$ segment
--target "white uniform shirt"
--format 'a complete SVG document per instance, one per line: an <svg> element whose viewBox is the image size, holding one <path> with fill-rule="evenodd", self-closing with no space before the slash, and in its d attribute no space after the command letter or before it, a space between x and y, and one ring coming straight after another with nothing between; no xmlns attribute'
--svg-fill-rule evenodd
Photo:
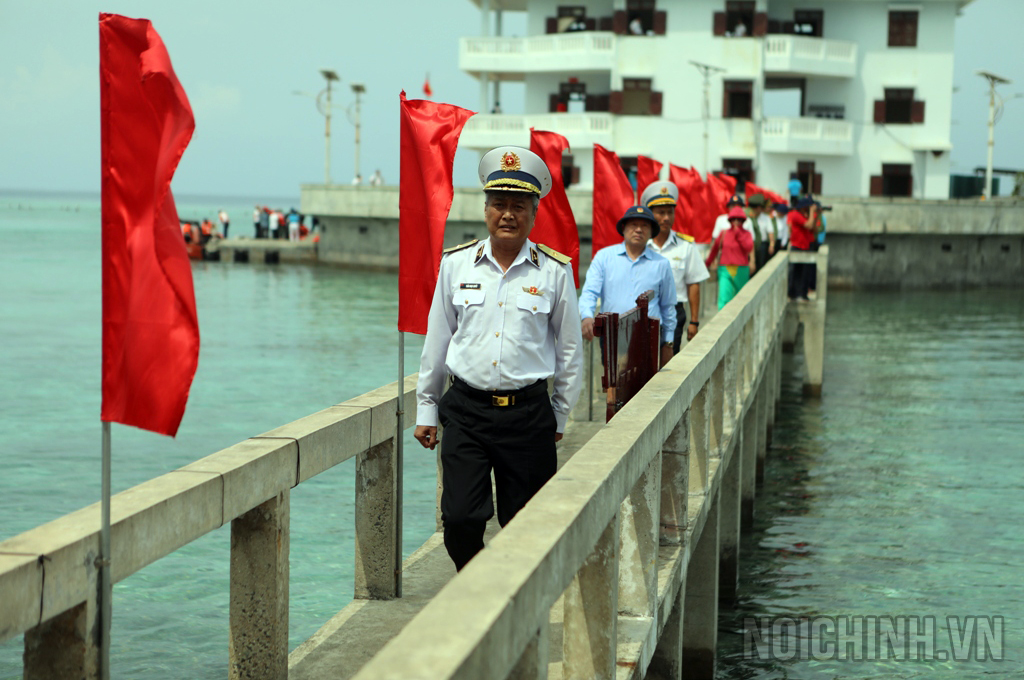
<svg viewBox="0 0 1024 680"><path fill-rule="evenodd" d="M564 431L568 416L581 390L583 361L581 328L571 264L561 264L528 241L505 273L493 258L489 240L443 256L428 320L428 329L423 348L417 391L417 425L437 426L437 408L446 378L450 373L480 391L516 390L555 376L551 400L559 434Z"/></svg>
<svg viewBox="0 0 1024 680"><path fill-rule="evenodd" d="M702 257L695 244L685 239L673 230L665 242L664 247L659 248L653 239L648 242L648 246L655 252L666 258L669 262L672 269L677 295L677 304L688 301L687 285L702 282L710 277Z"/></svg>
<svg viewBox="0 0 1024 680"><path fill-rule="evenodd" d="M728 230L730 226L729 220L727 214L722 214L717 217L714 227L711 240L712 244L722 232ZM743 228L750 232L753 237L754 234L748 218L743 224Z"/></svg>
<svg viewBox="0 0 1024 680"><path fill-rule="evenodd" d="M769 235L773 229L771 219L766 213L762 212L757 219L758 229L762 243L769 244ZM749 216L742 226L747 230L754 234L753 227L753 220ZM755 233L755 244L757 237Z"/></svg>
<svg viewBox="0 0 1024 680"><path fill-rule="evenodd" d="M777 249L780 249L788 245L789 241L789 228L786 214L775 217L777 229Z"/></svg>

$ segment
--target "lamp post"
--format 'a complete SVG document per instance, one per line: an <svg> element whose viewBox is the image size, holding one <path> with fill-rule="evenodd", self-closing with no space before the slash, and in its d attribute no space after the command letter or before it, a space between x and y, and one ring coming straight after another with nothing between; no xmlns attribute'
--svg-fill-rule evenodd
<svg viewBox="0 0 1024 680"><path fill-rule="evenodd" d="M355 96L355 102L354 107L355 111L354 120L355 134L354 147L355 175L360 177L360 97L366 91L364 85L360 83L352 83L351 88Z"/></svg>
<svg viewBox="0 0 1024 680"><path fill-rule="evenodd" d="M326 101L322 106L319 95L317 101L318 107L325 118L325 184L329 185L332 183L330 169L330 145L331 123L331 101L332 83L341 80L334 70L322 69L321 73L326 80L327 84L326 89L320 94L325 96Z"/></svg>
<svg viewBox="0 0 1024 680"><path fill-rule="evenodd" d="M989 84L989 109L988 132L987 155L984 196L987 201L991 198L993 167L994 135L995 115L996 107L995 103L996 93L995 88L997 84L1008 84L1012 81L983 70L977 70L976 74L986 79Z"/></svg>
<svg viewBox="0 0 1024 680"><path fill-rule="evenodd" d="M703 172L707 174L709 167L709 135L708 124L710 109L709 97L710 77L711 73L724 73L725 69L691 60L690 63L696 67L701 73L703 78L703 106L702 110L704 161Z"/></svg>

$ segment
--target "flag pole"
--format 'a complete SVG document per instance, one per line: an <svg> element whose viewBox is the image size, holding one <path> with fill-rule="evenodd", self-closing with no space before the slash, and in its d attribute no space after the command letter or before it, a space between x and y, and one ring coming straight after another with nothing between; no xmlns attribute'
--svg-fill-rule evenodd
<svg viewBox="0 0 1024 680"><path fill-rule="evenodd" d="M396 513L395 560L394 570L395 578L396 597L402 597L402 541L404 505L403 501L404 435L404 332L399 331L398 348L398 398L396 412L397 424L396 428L395 449L396 484Z"/></svg>
<svg viewBox="0 0 1024 680"><path fill-rule="evenodd" d="M112 612L111 551L110 523L111 507L111 434L109 421L102 421L102 484L101 519L100 554L97 563L99 567L99 627L100 647L99 654L100 680L110 680L110 636Z"/></svg>

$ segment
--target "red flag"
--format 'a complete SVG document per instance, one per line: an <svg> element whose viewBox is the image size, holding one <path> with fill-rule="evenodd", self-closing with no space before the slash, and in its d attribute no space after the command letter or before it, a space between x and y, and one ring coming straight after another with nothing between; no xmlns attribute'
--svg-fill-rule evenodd
<svg viewBox="0 0 1024 680"><path fill-rule="evenodd" d="M423 87L423 92L424 96L428 98L432 98L433 92L430 83L429 78L429 74L426 74L425 81Z"/></svg>
<svg viewBox="0 0 1024 680"><path fill-rule="evenodd" d="M633 189L622 169L619 159L615 153L607 150L598 144L594 144L594 170L592 228L592 256L600 250L623 240L615 228L616 223L633 203L634 197Z"/></svg>
<svg viewBox="0 0 1024 680"><path fill-rule="evenodd" d="M640 204L640 197L645 189L651 184L659 179L663 164L653 159L640 155L638 159L637 186L637 203Z"/></svg>
<svg viewBox="0 0 1024 680"><path fill-rule="evenodd" d="M542 243L572 258L572 267L575 285L579 287L578 269L579 249L579 236L577 226L567 197L562 179L562 153L570 147L566 137L553 132L535 130L531 128L530 150L537 154L545 163L552 177L552 187L548 194L540 201L538 212L530 238L537 243Z"/></svg>
<svg viewBox="0 0 1024 680"><path fill-rule="evenodd" d="M163 42L148 20L103 13L99 14L101 119L103 318L102 396L101 419L174 436L183 416L199 353L199 333L190 265L170 188L171 179L194 130L194 120L187 97L176 77Z"/></svg>
<svg viewBox="0 0 1024 680"><path fill-rule="evenodd" d="M716 216L724 213L727 202L735 193L736 178L722 173L708 173L707 178L708 194L711 199L710 204L711 209Z"/></svg>
<svg viewBox="0 0 1024 680"><path fill-rule="evenodd" d="M404 90L400 96L401 121L400 126L400 186L399 209L400 213L399 310L398 327L400 331L426 334L428 315L438 274L443 245L445 224L453 201L452 173L454 157L460 134L466 121L474 112L450 105L418 100L407 100Z"/></svg>
<svg viewBox="0 0 1024 680"><path fill-rule="evenodd" d="M688 170L669 163L669 181L676 185L679 191L679 195L676 205L673 230L685 234L693 235L692 224L694 215L693 192L689 184L689 175Z"/></svg>
<svg viewBox="0 0 1024 680"><path fill-rule="evenodd" d="M681 225L677 222L677 226L682 232L693 236L695 241L699 243L705 243L710 241L715 214L710 214L706 198L706 187L700 173L692 167L688 169L670 165L670 180L677 185L679 192L679 201L677 205L677 221L681 216L684 220ZM683 206L682 212L678 209Z"/></svg>
<svg viewBox="0 0 1024 680"><path fill-rule="evenodd" d="M789 203L778 194L767 189L758 186L749 181L747 181L745 189L745 194L747 201L753 195L759 193L765 197L769 205L777 203Z"/></svg>

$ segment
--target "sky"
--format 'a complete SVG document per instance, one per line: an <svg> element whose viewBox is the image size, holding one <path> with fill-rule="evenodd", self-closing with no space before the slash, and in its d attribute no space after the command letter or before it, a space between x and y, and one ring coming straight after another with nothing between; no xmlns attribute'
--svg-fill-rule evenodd
<svg viewBox="0 0 1024 680"><path fill-rule="evenodd" d="M98 14L103 11L150 19L167 46L178 77L190 99L197 127L172 184L176 193L196 196L297 197L300 184L324 181L324 121L311 97L324 89L323 68L339 73L332 124L332 179L339 184L351 180L354 170L354 127L350 121L353 83L363 83L361 170L365 179L378 167L388 183L397 182L399 170L399 91L419 98L428 73L435 100L478 110L479 84L458 69L458 38L481 34L480 10L469 0L400 1L294 0L286 4L264 0L120 0L100 4L87 0L0 0L0 190L99 191ZM974 72L982 68L1014 81L998 90L1008 100L996 129L994 167L1024 168L1024 41L1019 38L1024 19L1024 0L973 0L956 23L951 172L964 175L985 164L988 108L987 83ZM454 178L457 186L476 185L476 153L459 151ZM507 113L522 113L522 88L503 86L502 109ZM525 22L508 17L504 34L521 32ZM1002 194L1013 184L1005 177Z"/></svg>

